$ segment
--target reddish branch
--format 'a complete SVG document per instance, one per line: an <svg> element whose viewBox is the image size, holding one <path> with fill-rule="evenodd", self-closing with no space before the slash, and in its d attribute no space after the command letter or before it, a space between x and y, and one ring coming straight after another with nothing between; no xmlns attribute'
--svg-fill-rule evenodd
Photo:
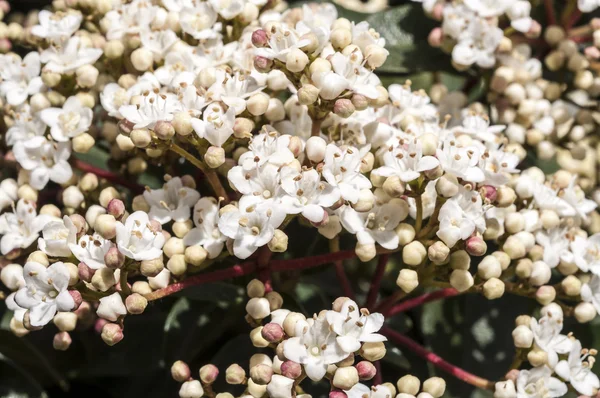
<svg viewBox="0 0 600 398"><path fill-rule="evenodd" d="M548 25L555 25L557 21L556 18L555 12L552 0L544 0L544 7L546 12L546 16Z"/></svg>
<svg viewBox="0 0 600 398"><path fill-rule="evenodd" d="M449 297L455 296L460 294L460 292L453 288L446 288L434 292L428 293L422 295L402 302L396 305L389 310L385 315L389 317L394 315L422 305L429 302Z"/></svg>
<svg viewBox="0 0 600 398"><path fill-rule="evenodd" d="M428 350L413 340L387 327L382 329L382 333L392 341L405 347L419 356L431 363L435 366L459 379L476 387L484 389L493 389L494 383L486 379L480 377L468 372L463 369L452 364L446 361L437 355Z"/></svg>
<svg viewBox="0 0 600 398"><path fill-rule="evenodd" d="M372 308L376 301L381 284L382 279L385 273L385 271L389 258L389 254L383 254L379 257L377 266L371 284L367 297L366 308Z"/></svg>
<svg viewBox="0 0 600 398"><path fill-rule="evenodd" d="M85 172L94 174L99 177L107 180L115 184L125 187L129 189L133 192L138 193L143 192L144 188L143 186L135 182L121 176L108 170L102 169L94 166L90 164L78 159L73 159L73 167Z"/></svg>

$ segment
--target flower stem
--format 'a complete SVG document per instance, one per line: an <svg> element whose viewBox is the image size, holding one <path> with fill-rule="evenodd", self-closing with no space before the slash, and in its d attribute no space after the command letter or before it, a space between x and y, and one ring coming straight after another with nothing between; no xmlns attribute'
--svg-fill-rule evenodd
<svg viewBox="0 0 600 398"><path fill-rule="evenodd" d="M406 336L387 327L382 329L382 334L386 336L392 341L405 347L434 365L435 366L461 380L476 387L484 389L493 389L494 385L492 381L485 379L468 372L463 369L452 364L446 361L440 357Z"/></svg>
<svg viewBox="0 0 600 398"><path fill-rule="evenodd" d="M462 294L453 288L445 288L434 292L426 293L422 295L405 301L396 305L389 310L385 315L389 317L394 315L411 309L422 305L429 302L449 297L451 297Z"/></svg>
<svg viewBox="0 0 600 398"><path fill-rule="evenodd" d="M73 158L72 163L73 167L78 169L84 172L93 174L99 177L116 184L127 188L136 193L140 193L144 191L144 187L134 181L129 180L119 175L108 170L96 167L90 164L79 159Z"/></svg>
<svg viewBox="0 0 600 398"><path fill-rule="evenodd" d="M120 284L121 292L127 296L131 294L131 290L128 284L128 280L127 279L128 275L128 271L124 269L122 269L120 273Z"/></svg>
<svg viewBox="0 0 600 398"><path fill-rule="evenodd" d="M548 25L554 25L557 23L556 18L555 12L552 0L544 0L544 6L546 13L546 17Z"/></svg>
<svg viewBox="0 0 600 398"><path fill-rule="evenodd" d="M421 229L423 216L423 211L422 194L418 193L415 197L416 212L415 225L415 231L418 235Z"/></svg>
<svg viewBox="0 0 600 398"><path fill-rule="evenodd" d="M313 118L312 121L311 136L320 136L321 132L321 126L324 119L320 118Z"/></svg>
<svg viewBox="0 0 600 398"><path fill-rule="evenodd" d="M377 297L389 258L389 254L383 254L379 256L378 262L371 284L367 297L365 308L372 308L376 301Z"/></svg>
<svg viewBox="0 0 600 398"><path fill-rule="evenodd" d="M169 149L184 158L197 168L201 170L206 177L213 190L217 196L222 198L226 204L229 200L228 194L225 189L221 183L218 176L215 171L210 169L200 160L177 144L172 143L169 147Z"/></svg>
<svg viewBox="0 0 600 398"><path fill-rule="evenodd" d="M343 260L335 260L334 264L337 277L342 287L344 294L351 299L355 300L355 295L353 289L349 280L345 272L343 265ZM338 253L340 250L339 240L339 236L337 236L329 241L330 251L333 253Z"/></svg>

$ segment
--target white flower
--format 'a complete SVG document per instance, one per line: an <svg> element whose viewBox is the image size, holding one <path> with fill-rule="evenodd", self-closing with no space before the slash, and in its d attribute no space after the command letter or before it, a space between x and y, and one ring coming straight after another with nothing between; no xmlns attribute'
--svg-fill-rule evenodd
<svg viewBox="0 0 600 398"><path fill-rule="evenodd" d="M18 185L16 181L12 178L8 178L0 181L0 211L13 204L18 198Z"/></svg>
<svg viewBox="0 0 600 398"><path fill-rule="evenodd" d="M40 76L40 54L36 51L31 51L22 59L17 55L0 55L0 76L3 80L0 84L0 95L3 96L10 105L17 106L23 104L29 96L40 92L43 86L42 80Z"/></svg>
<svg viewBox="0 0 600 398"><path fill-rule="evenodd" d="M83 17L81 12L55 13L45 10L41 10L38 14L38 24L33 26L31 29L32 34L39 37L51 40L62 39L70 37L79 29Z"/></svg>
<svg viewBox="0 0 600 398"><path fill-rule="evenodd" d="M0 235L3 235L0 241L1 254L5 255L14 249L20 248L25 249L37 240L45 224L55 219L51 216L45 215L37 215L34 203L22 199L17 202L17 206L13 213L6 212L0 216Z"/></svg>
<svg viewBox="0 0 600 398"><path fill-rule="evenodd" d="M152 224L149 219L148 214L142 211L136 211L127 218L124 224L117 222L116 227L116 241L119 251L127 257L139 261L156 259L162 255L162 248L165 242L165 237L158 226Z"/></svg>
<svg viewBox="0 0 600 398"><path fill-rule="evenodd" d="M375 74L359 64L354 62L352 58L353 54L346 56L337 52L331 56L330 60L333 70L329 72L318 72L313 74L312 79L317 87L320 89L320 95L323 99L332 100L340 96L345 90L349 90L355 93L363 95L368 98L375 99L380 95L376 88L380 84L380 80Z"/></svg>
<svg viewBox="0 0 600 398"><path fill-rule="evenodd" d="M194 246L201 245L208 253L209 258L216 258L222 252L226 238L218 228L219 216L219 207L214 198L210 197L200 198L194 207L192 218L196 227L189 231L185 236L183 241L185 246Z"/></svg>
<svg viewBox="0 0 600 398"><path fill-rule="evenodd" d="M109 116L119 118L123 118L119 111L119 108L124 105L128 105L130 100L131 96L128 91L123 88L117 83L109 83L105 85L103 90L100 94L100 99L102 107L107 111Z"/></svg>
<svg viewBox="0 0 600 398"><path fill-rule="evenodd" d="M572 345L572 341L568 336L560 334L563 326L563 320L562 313L554 314L550 312L544 316L538 322L535 318L531 318L530 327L534 335L535 344L541 349L547 353L548 357L548 364L552 369L558 362L558 354L565 354L571 351Z"/></svg>
<svg viewBox="0 0 600 398"><path fill-rule="evenodd" d="M452 50L452 57L454 61L460 65L468 66L475 64L483 68L489 68L493 67L496 61L494 53L504 36L502 30L497 27L493 26L485 20L480 18L474 18L469 24L466 31L463 32L458 43Z"/></svg>
<svg viewBox="0 0 600 398"><path fill-rule="evenodd" d="M237 72L233 75L228 74L218 69L215 83L206 91L206 98L210 101L222 101L229 107L234 109L237 116L246 109L246 98L262 90L262 87L259 87L255 79L251 76Z"/></svg>
<svg viewBox="0 0 600 398"><path fill-rule="evenodd" d="M202 58L195 54L193 49L186 47L184 51L172 51L165 55L164 65L155 70L154 74L159 82L164 85L168 85L173 88L177 88L183 82L195 91L197 90L192 84L196 76L195 73L203 63Z"/></svg>
<svg viewBox="0 0 600 398"><path fill-rule="evenodd" d="M600 233L597 233L587 238L577 235L576 235L570 244L570 250L573 255L573 260L580 270L584 272L591 272L597 275L600 275Z"/></svg>
<svg viewBox="0 0 600 398"><path fill-rule="evenodd" d="M222 23L217 21L218 16L216 11L206 2L198 2L192 7L183 8L179 14L179 20L182 30L186 33L190 35L195 39L200 40L214 39L219 37L222 27Z"/></svg>
<svg viewBox="0 0 600 398"><path fill-rule="evenodd" d="M51 257L67 257L71 255L71 251L68 246L76 242L77 229L70 218L64 215L63 220L51 221L44 225L42 232L43 238L38 238L38 248Z"/></svg>
<svg viewBox="0 0 600 398"><path fill-rule="evenodd" d="M515 0L465 0L464 4L479 15L485 18L490 17L495 17L500 16L503 14L514 4Z"/></svg>
<svg viewBox="0 0 600 398"><path fill-rule="evenodd" d="M490 121L487 115L482 115L470 112L469 112L463 117L461 126L456 126L450 130L457 133L467 134L471 136L487 143L497 143L499 138L499 134L507 127L503 125L494 125L490 126Z"/></svg>
<svg viewBox="0 0 600 398"><path fill-rule="evenodd" d="M244 0L209 0L209 2L214 9L218 14L226 20L230 20L234 18L242 12L244 8Z"/></svg>
<svg viewBox="0 0 600 398"><path fill-rule="evenodd" d="M453 175L466 181L473 182L482 182L485 178L484 172L478 166L480 155L479 149L474 146L465 147L458 144L454 137L450 136L443 142L443 148L437 150L436 155L442 168L445 172Z"/></svg>
<svg viewBox="0 0 600 398"><path fill-rule="evenodd" d="M401 181L408 182L418 179L422 172L433 169L439 165L439 161L434 156L422 156L422 143L415 138L413 139L400 139L398 145L389 148L383 155L383 165L373 171L377 174L385 177L398 176Z"/></svg>
<svg viewBox="0 0 600 398"><path fill-rule="evenodd" d="M75 243L70 243L69 247L75 257L90 268L96 270L105 267L104 257L111 247L115 245L109 240L103 238L98 234L96 233L92 235L85 235L80 238L77 244Z"/></svg>
<svg viewBox="0 0 600 398"><path fill-rule="evenodd" d="M179 39L176 33L169 29L165 30L157 30L159 31L147 30L143 31L141 35L141 40L143 48L150 50L153 55L155 60L162 60L173 46L177 43Z"/></svg>
<svg viewBox="0 0 600 398"><path fill-rule="evenodd" d="M359 198L360 189L370 189L372 185L368 178L360 172L360 170L363 154L356 147L349 147L343 150L334 144L329 144L326 148L322 174L326 181L333 186L339 188L343 199L355 204Z"/></svg>
<svg viewBox="0 0 600 398"><path fill-rule="evenodd" d="M543 261L552 268L556 267L559 263L561 259L570 260L572 256L568 249L569 249L569 241L567 238L567 232L565 228L556 227L550 230L540 230L535 233L536 242L544 248L543 255Z"/></svg>
<svg viewBox="0 0 600 398"><path fill-rule="evenodd" d="M122 298L118 291L108 296L99 299L99 304L98 308L96 312L99 317L113 322L117 321L120 316L128 314Z"/></svg>
<svg viewBox="0 0 600 398"><path fill-rule="evenodd" d="M533 24L533 20L530 16L531 8L531 4L529 1L521 0L511 5L507 10L507 14L511 21L511 26L518 31L523 33L527 33L531 28Z"/></svg>
<svg viewBox="0 0 600 398"><path fill-rule="evenodd" d="M244 170L241 166L234 166L228 173L228 179L232 187L239 192L245 195L252 196L254 201L260 204L260 208L267 205L274 207L280 203L282 198L286 194L282 188L280 179L281 175L278 167L266 162L263 166L248 170ZM273 208L277 212L282 209Z"/></svg>
<svg viewBox="0 0 600 398"><path fill-rule="evenodd" d="M44 69L54 73L64 74L73 72L78 68L84 65L94 64L103 54L102 49L84 47L84 44L78 36L72 36L67 42L57 46L52 45L41 53L40 56L42 63L45 63Z"/></svg>
<svg viewBox="0 0 600 398"><path fill-rule="evenodd" d="M336 342L336 335L330 328L330 326L324 317L308 320L308 325L299 337L293 337L283 342L283 352L285 357L289 360L302 364L307 375L312 381L319 381L325 376L328 365L336 363L340 361L348 356Z"/></svg>
<svg viewBox="0 0 600 398"><path fill-rule="evenodd" d="M380 385L369 387L361 383L357 383L349 390L344 390L348 398L392 398L393 395L391 391L388 387L384 385ZM400 394L395 397L404 398L405 394Z"/></svg>
<svg viewBox="0 0 600 398"><path fill-rule="evenodd" d="M585 194L577 184L576 186L576 178L573 178L569 184L568 187L563 190L562 195L562 199L573 208L576 215L578 217L585 221L587 218L587 214L593 211L597 206L597 202L585 198Z"/></svg>
<svg viewBox="0 0 600 398"><path fill-rule="evenodd" d="M162 189L154 190L147 189L143 195L145 200L150 206L150 210L148 214L150 218L156 220L162 224L164 224L172 220L177 221L185 221L190 218L191 208L200 199L200 194L194 189L184 186L179 177L174 177L164 184Z"/></svg>
<svg viewBox="0 0 600 398"><path fill-rule="evenodd" d="M267 386L267 392L269 397L274 398L292 398L292 390L295 380L278 374L274 374L271 379Z"/></svg>
<svg viewBox="0 0 600 398"><path fill-rule="evenodd" d="M241 259L247 258L259 248L267 244L273 237L274 231L283 221L285 214L274 207L272 209L267 206L257 207L257 201L251 196L245 196L238 202L238 209L224 213L220 218L218 223L219 229L224 235L234 240L233 245L233 251L235 256Z"/></svg>
<svg viewBox="0 0 600 398"><path fill-rule="evenodd" d="M440 223L438 232L436 234L448 247L452 247L460 240L467 240L475 231L483 233L486 227L481 197L479 193L466 190L461 188L459 193L444 203L441 208L438 216Z"/></svg>
<svg viewBox="0 0 600 398"><path fill-rule="evenodd" d="M362 342L380 342L388 340L383 335L376 333L383 326L384 320L384 316L379 313L370 314L366 309L360 310L357 304L352 300L348 299L343 304L340 312L334 311L327 311L326 318L332 329L337 334L336 341L342 350L348 354L354 353L360 349Z"/></svg>
<svg viewBox="0 0 600 398"><path fill-rule="evenodd" d="M312 169L305 170L299 173L294 169L290 167L284 167L281 171L281 186L288 195L283 197L282 201L287 213L292 214L300 213L311 222L316 223L323 221L326 213L323 207L329 207L336 203L340 198L339 190L333 188L330 184L320 181L320 176L316 170Z"/></svg>
<svg viewBox="0 0 600 398"><path fill-rule="evenodd" d="M583 284L580 291L582 301L592 303L597 312L600 313L600 278L598 275L594 274L588 282Z"/></svg>
<svg viewBox="0 0 600 398"><path fill-rule="evenodd" d="M204 138L213 146L221 147L233 133L233 129L235 122L235 110L231 107L225 112L221 106L215 105L211 105L203 112L203 120L197 119L196 118L192 119L192 125L196 133L200 138Z"/></svg>
<svg viewBox="0 0 600 398"><path fill-rule="evenodd" d="M27 310L27 309L22 307L17 304L15 300L16 292L10 294L6 297L5 302L7 309L13 312L13 318L22 323L24 319L24 316Z"/></svg>
<svg viewBox="0 0 600 398"><path fill-rule="evenodd" d="M352 21L352 44L358 46L363 54L365 54L368 46L371 45L376 45L383 48L386 42L385 39L378 34L374 32L374 30L367 21L363 21L357 24Z"/></svg>
<svg viewBox="0 0 600 398"><path fill-rule="evenodd" d="M485 180L483 181L485 184L497 187L504 185L510 180L510 175L520 171L516 168L520 162L519 156L513 153L504 151L500 149L490 150L485 151L481 158L480 165L484 172L485 176Z"/></svg>
<svg viewBox="0 0 600 398"><path fill-rule="evenodd" d="M249 151L241 155L237 163L246 170L250 170L267 163L277 166L283 166L289 164L294 160L294 156L289 147L291 135L280 135L275 131L267 131L252 137L248 147Z"/></svg>
<svg viewBox="0 0 600 398"><path fill-rule="evenodd" d="M562 360L556 365L555 370L556 374L564 380L572 385L578 393L588 396L594 396L600 387L600 381L597 375L592 372L591 367L594 362L584 362L590 354L588 349L583 350L579 340L575 340L573 344L567 360Z"/></svg>
<svg viewBox="0 0 600 398"><path fill-rule="evenodd" d="M33 326L43 326L52 320L57 311L71 311L76 304L67 289L70 277L67 267L61 262L54 263L47 268L38 262L28 261L24 267L24 277L27 285L16 292L15 301L20 307L29 309L30 323Z"/></svg>
<svg viewBox="0 0 600 398"><path fill-rule="evenodd" d="M548 398L561 397L567 393L568 389L566 385L558 379L554 377L551 377L552 372L546 365L528 370L520 370L516 381L517 391L517 398Z"/></svg>
<svg viewBox="0 0 600 398"><path fill-rule="evenodd" d="M379 243L383 247L390 250L397 249L399 242L399 238L395 232L395 228L406 215L404 207L400 205L398 201L392 201L381 205L377 205L367 212L358 212L350 206L344 206L340 214L340 219L345 229L349 232L356 235L358 242L363 245Z"/></svg>
<svg viewBox="0 0 600 398"><path fill-rule="evenodd" d="M546 185L537 183L532 186L532 192L538 208L541 210L553 210L560 216L567 217L576 215L575 209L567 202L562 198L558 196L557 192Z"/></svg>
<svg viewBox="0 0 600 398"><path fill-rule="evenodd" d="M46 125L50 127L50 132L53 139L59 142L65 142L89 130L93 117L92 109L84 106L76 96L72 96L67 99L61 108L49 108L45 109L40 112L40 117Z"/></svg>
<svg viewBox="0 0 600 398"><path fill-rule="evenodd" d="M41 136L37 136L23 142L18 142L14 145L13 150L16 159L22 167L30 172L30 185L35 189L42 190L50 180L58 184L64 184L71 178L73 173L70 165L68 162L71 152L70 143L54 143Z"/></svg>
<svg viewBox="0 0 600 398"><path fill-rule="evenodd" d="M578 0L577 4L580 11L586 13L593 11L600 6L600 1L598 0Z"/></svg>
<svg viewBox="0 0 600 398"><path fill-rule="evenodd" d="M406 113L417 116L435 116L436 108L430 104L430 99L424 91L420 90L412 92L409 85L392 84L388 88L389 96L393 106L403 111L400 115Z"/></svg>
<svg viewBox="0 0 600 398"><path fill-rule="evenodd" d="M255 50L255 55L270 59L276 59L285 63L287 55L292 49L300 48L310 43L310 40L306 39L300 39L298 34L295 30L286 28L285 26L274 26L270 33L269 42L269 46L264 48L259 48Z"/></svg>
<svg viewBox="0 0 600 398"><path fill-rule="evenodd" d="M42 120L38 117L39 113L33 116L31 114L31 108L27 105L20 106L20 111L13 116L14 123L6 132L6 143L9 147L20 141L25 141L33 137L43 135L46 130L46 126Z"/></svg>
<svg viewBox="0 0 600 398"><path fill-rule="evenodd" d="M152 92L146 92L142 95L141 104L137 105L124 105L119 108L119 112L125 119L134 124L135 129L144 128L153 129L157 122L162 121L172 121L174 113L181 109L181 106L174 94L159 94L157 88Z"/></svg>

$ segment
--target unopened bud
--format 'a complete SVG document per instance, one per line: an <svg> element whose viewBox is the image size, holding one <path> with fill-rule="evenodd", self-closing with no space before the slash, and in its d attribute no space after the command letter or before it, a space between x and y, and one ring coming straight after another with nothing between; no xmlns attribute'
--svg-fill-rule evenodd
<svg viewBox="0 0 600 398"><path fill-rule="evenodd" d="M204 391L200 381L196 380L189 380L184 382L181 387L179 391L179 398L200 398L204 395Z"/></svg>
<svg viewBox="0 0 600 398"><path fill-rule="evenodd" d="M107 323L102 327L101 338L107 345L112 346L116 344L122 340L124 336L122 329L118 324L114 323Z"/></svg>
<svg viewBox="0 0 600 398"><path fill-rule="evenodd" d="M346 118L350 116L355 112L355 108L350 99L337 99L334 104L333 111L335 114L343 118Z"/></svg>
<svg viewBox="0 0 600 398"><path fill-rule="evenodd" d="M485 297L489 300L497 299L503 296L505 290L505 286L504 282L497 278L490 278L484 283L483 288L483 293Z"/></svg>
<svg viewBox="0 0 600 398"><path fill-rule="evenodd" d="M364 342L359 352L361 356L366 360L373 362L379 360L385 356L386 350L385 346L383 342Z"/></svg>
<svg viewBox="0 0 600 398"><path fill-rule="evenodd" d="M171 375L174 380L181 383L187 381L191 376L191 372L189 366L184 362L180 360L174 362L171 368Z"/></svg>
<svg viewBox="0 0 600 398"><path fill-rule="evenodd" d="M53 348L56 350L62 351L66 351L70 346L72 342L71 336L65 330L54 335L53 342Z"/></svg>
<svg viewBox="0 0 600 398"><path fill-rule="evenodd" d="M260 320L265 318L270 315L270 308L269 301L265 298L258 298L254 297L256 298L251 298L248 302L246 306L246 310L249 315L254 319Z"/></svg>
<svg viewBox="0 0 600 398"><path fill-rule="evenodd" d="M596 309L592 303L584 302L580 302L575 308L574 313L576 320L580 323L586 323L591 321L595 318L596 314Z"/></svg>
<svg viewBox="0 0 600 398"><path fill-rule="evenodd" d="M515 347L520 348L530 348L533 342L534 337L533 333L529 327L525 325L519 325L513 330L512 335Z"/></svg>
<svg viewBox="0 0 600 398"><path fill-rule="evenodd" d="M104 256L104 261L107 267L113 269L121 268L124 264L125 260L125 256L118 250L118 248L113 246L108 250Z"/></svg>
<svg viewBox="0 0 600 398"><path fill-rule="evenodd" d="M442 397L445 391L446 387L446 383L443 378L437 377L432 377L424 381L422 390L427 393L431 395L433 398L437 398Z"/></svg>
<svg viewBox="0 0 600 398"><path fill-rule="evenodd" d="M358 383L359 379L358 372L356 368L352 366L348 366L346 367L341 367L336 370L333 379L332 384L336 387L344 390L348 390Z"/></svg>
<svg viewBox="0 0 600 398"><path fill-rule="evenodd" d="M270 343L277 343L281 341L284 337L284 333L283 328L279 325L275 323L268 323L261 329L261 334L264 339Z"/></svg>
<svg viewBox="0 0 600 398"><path fill-rule="evenodd" d="M424 246L420 241L413 241L403 247L402 253L402 257L403 261L406 265L413 266L417 266L421 264L427 257L427 251Z"/></svg>
<svg viewBox="0 0 600 398"><path fill-rule="evenodd" d="M417 272L413 270L404 268L400 271L397 279L396 283L405 293L409 293L415 289L419 285L418 276Z"/></svg>
<svg viewBox="0 0 600 398"><path fill-rule="evenodd" d="M460 292L466 291L473 286L474 282L473 276L467 270L456 269L451 273L449 281L452 286L453 287Z"/></svg>
<svg viewBox="0 0 600 398"><path fill-rule="evenodd" d="M307 156L313 163L317 163L321 162L324 158L327 145L326 141L322 138L317 136L312 136L307 140L305 149Z"/></svg>
<svg viewBox="0 0 600 398"><path fill-rule="evenodd" d="M466 242L465 248L467 252L473 256L481 256L485 254L487 250L487 245L484 240L480 237L476 236L471 236Z"/></svg>
<svg viewBox="0 0 600 398"><path fill-rule="evenodd" d="M536 292L536 299L540 304L545 305L552 303L555 300L556 296L556 291L554 287L552 286L545 285L538 288Z"/></svg>
<svg viewBox="0 0 600 398"><path fill-rule="evenodd" d="M296 362L290 361L289 360L284 362L281 365L281 373L282 375L291 379L296 379L301 376L302 372L302 366Z"/></svg>
<svg viewBox="0 0 600 398"><path fill-rule="evenodd" d="M226 370L226 380L228 384L237 385L242 384L246 376L245 372L243 368L236 364L231 364Z"/></svg>
<svg viewBox="0 0 600 398"><path fill-rule="evenodd" d="M273 375L273 371L272 367L264 364L259 364L250 368L250 376L252 380L256 383L260 385L264 385L270 382Z"/></svg>
<svg viewBox="0 0 600 398"><path fill-rule="evenodd" d="M286 233L279 229L275 229L273 237L268 243L268 247L272 252L277 253L282 253L286 251L288 246L288 237Z"/></svg>
<svg viewBox="0 0 600 398"><path fill-rule="evenodd" d="M251 37L252 43L254 46L259 48L267 46L269 42L268 35L266 31L262 29L258 29L253 32Z"/></svg>
<svg viewBox="0 0 600 398"><path fill-rule="evenodd" d="M370 380L376 375L377 371L375 366L371 362L367 361L362 361L355 365L358 373L358 376L361 381Z"/></svg>
<svg viewBox="0 0 600 398"><path fill-rule="evenodd" d="M207 364L207 365L202 366L199 371L200 380L204 383L209 385L215 382L219 374L219 370L218 369L215 365L211 364Z"/></svg>
<svg viewBox="0 0 600 398"><path fill-rule="evenodd" d="M314 103L318 98L320 90L315 86L311 84L304 84L298 91L298 99L301 105L310 105Z"/></svg>
<svg viewBox="0 0 600 398"><path fill-rule="evenodd" d="M130 314L139 314L143 313L149 301L143 296L137 293L133 293L126 298L125 303L127 310Z"/></svg>
<svg viewBox="0 0 600 398"><path fill-rule="evenodd" d="M220 166L224 163L226 158L224 149L220 147L214 146L210 146L206 151L204 159L207 165L211 168L216 168Z"/></svg>
<svg viewBox="0 0 600 398"><path fill-rule="evenodd" d="M399 394L406 394L415 396L419 392L421 384L419 378L412 375L405 375L397 381L397 386Z"/></svg>

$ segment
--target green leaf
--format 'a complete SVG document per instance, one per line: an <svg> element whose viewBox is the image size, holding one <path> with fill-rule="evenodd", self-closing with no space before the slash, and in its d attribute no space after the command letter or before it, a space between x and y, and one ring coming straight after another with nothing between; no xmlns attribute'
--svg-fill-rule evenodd
<svg viewBox="0 0 600 398"><path fill-rule="evenodd" d="M210 302L224 306L230 305L241 299L244 293L242 288L230 283L217 282L213 283L208 283L187 288L176 294L176 296L185 297L191 300Z"/></svg>

